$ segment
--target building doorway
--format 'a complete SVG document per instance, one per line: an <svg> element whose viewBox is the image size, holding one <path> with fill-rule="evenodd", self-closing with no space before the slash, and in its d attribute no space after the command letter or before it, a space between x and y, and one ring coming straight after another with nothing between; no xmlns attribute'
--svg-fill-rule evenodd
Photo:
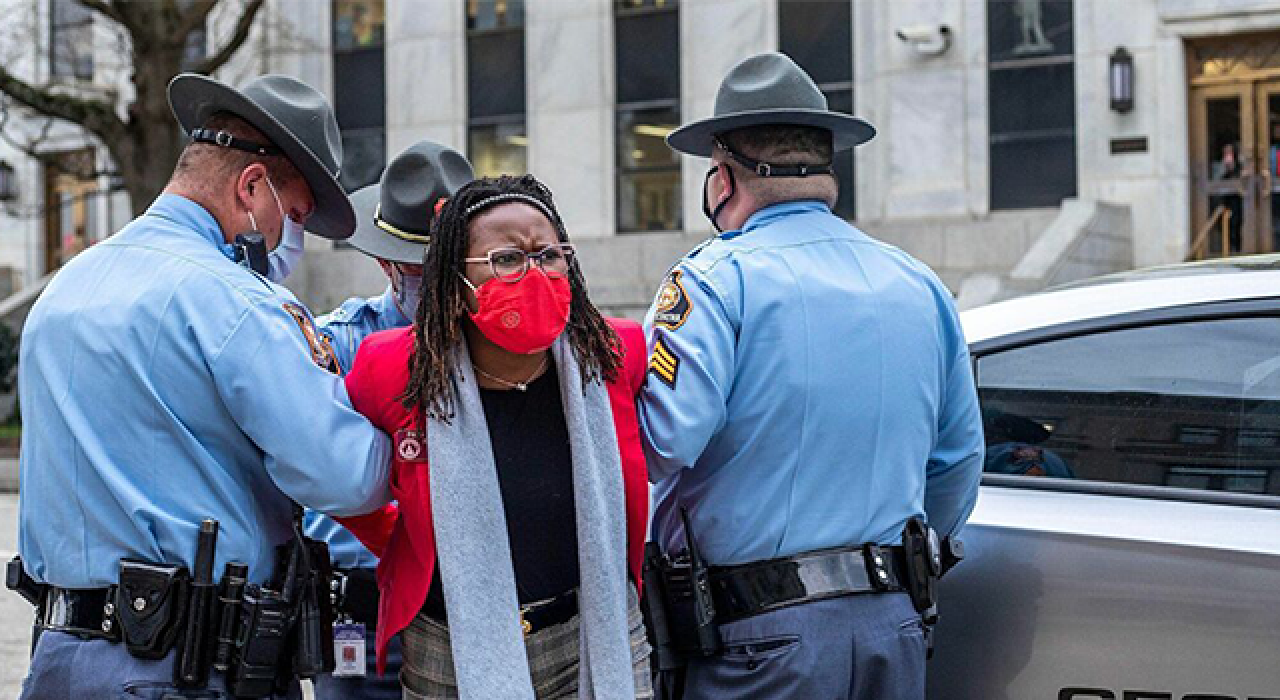
<svg viewBox="0 0 1280 700"><path fill-rule="evenodd" d="M90 149L53 154L45 158L44 257L44 273L55 271L76 254L93 243L95 202L98 186L94 173L94 154Z"/></svg>
<svg viewBox="0 0 1280 700"><path fill-rule="evenodd" d="M1226 37L1189 42L1187 54L1189 59L1193 227L1190 258L1198 258L1280 251L1280 32Z"/></svg>

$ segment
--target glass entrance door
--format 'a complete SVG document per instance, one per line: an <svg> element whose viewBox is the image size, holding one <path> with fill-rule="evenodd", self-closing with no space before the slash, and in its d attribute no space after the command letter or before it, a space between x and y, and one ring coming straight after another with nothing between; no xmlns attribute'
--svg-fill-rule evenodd
<svg viewBox="0 0 1280 700"><path fill-rule="evenodd" d="M1254 103L1250 85L1215 85L1199 90L1194 105L1193 122L1197 131L1194 180L1197 186L1195 220L1198 224L1193 242L1192 256L1199 258L1254 252L1256 246L1250 234L1255 224L1253 191L1251 186L1256 166L1254 116Z"/></svg>
<svg viewBox="0 0 1280 700"><path fill-rule="evenodd" d="M1267 251L1280 251L1280 80L1259 83L1257 89L1257 138L1260 154L1258 173L1258 216L1259 237Z"/></svg>

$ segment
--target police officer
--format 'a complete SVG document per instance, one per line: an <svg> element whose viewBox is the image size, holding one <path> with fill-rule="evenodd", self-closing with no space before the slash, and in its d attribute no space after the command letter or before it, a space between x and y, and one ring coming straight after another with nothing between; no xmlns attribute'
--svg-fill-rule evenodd
<svg viewBox="0 0 1280 700"><path fill-rule="evenodd" d="M316 320L319 329L331 342L344 373L349 369L362 339L375 332L409 325L416 315L422 282L422 263L435 213L458 189L475 178L471 166L459 152L426 139L408 148L389 163L379 183L352 193L351 200L357 216L356 230L348 243L376 260L390 281L388 287L379 297L349 299L333 312ZM307 513L307 531L311 537L328 542L335 569L340 610L345 616L336 622L335 632L339 645L351 645L348 659L339 658L334 674L315 678L317 700L336 700L340 698L401 698L401 687L398 679L400 652L397 639L390 644L384 678L375 677L374 642L379 597L375 575L377 558L343 527L317 512Z"/></svg>
<svg viewBox="0 0 1280 700"><path fill-rule="evenodd" d="M651 359L638 411L656 498L651 538L671 557L694 544L708 565L718 643L687 659L685 698L797 698L922 699L926 646L915 598L909 562L928 544L912 520L923 516L940 535L955 534L974 506L982 461L982 431L969 357L950 294L930 269L901 251L871 238L831 213L838 194L831 155L872 138L875 130L858 118L829 111L825 99L808 75L783 54L769 53L747 58L732 69L718 90L714 116L682 127L667 137L673 150L712 159L703 191L704 210L719 233L672 268L646 319ZM690 623L673 607L673 625Z"/></svg>
<svg viewBox="0 0 1280 700"><path fill-rule="evenodd" d="M18 386L27 426L21 454L20 552L22 565L39 587L38 638L22 698L176 697L175 661L185 640L209 642L185 625L196 617L180 605L184 572L226 571L228 562L241 562L249 590L281 580L276 547L302 538L294 533L294 502L339 515L369 512L388 502L389 440L352 409L328 342L316 332L311 315L288 290L267 280L267 249L303 229L330 239L348 238L356 223L350 203L335 178L342 158L339 130L330 105L318 91L287 76L261 76L238 90L206 77L184 73L169 86L169 101L180 125L191 137L168 185L147 211L112 237L74 258L55 276L29 314L22 339ZM255 631L241 657L265 663L255 674L288 667L288 659L273 660ZM229 677L251 679L248 663L207 677L209 691L226 692ZM196 557L198 534L205 519L217 521L216 547ZM264 592L255 611L268 619L273 603ZM292 584L302 570L296 557L288 568ZM285 676L276 687L298 687Z"/></svg>

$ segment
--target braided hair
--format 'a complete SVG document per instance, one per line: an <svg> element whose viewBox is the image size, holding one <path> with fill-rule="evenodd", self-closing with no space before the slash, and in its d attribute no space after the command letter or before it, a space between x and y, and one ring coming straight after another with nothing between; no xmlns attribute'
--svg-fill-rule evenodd
<svg viewBox="0 0 1280 700"><path fill-rule="evenodd" d="M561 242L569 242L566 229L555 207L550 190L531 174L478 179L463 187L449 199L434 221L431 239L424 261L420 302L414 324L414 348L409 364L409 382L400 399L407 410L422 410L423 418L447 422L453 416L456 398L449 379L456 372L455 349L463 342L462 319L468 315L465 292L467 288L461 276L470 243L468 208L480 201L502 194L518 194L532 197L543 204ZM571 292L570 312L565 332L572 351L581 369L584 386L593 380L614 381L621 365L621 342L611 327L587 297L585 280L575 256L571 262L568 278Z"/></svg>

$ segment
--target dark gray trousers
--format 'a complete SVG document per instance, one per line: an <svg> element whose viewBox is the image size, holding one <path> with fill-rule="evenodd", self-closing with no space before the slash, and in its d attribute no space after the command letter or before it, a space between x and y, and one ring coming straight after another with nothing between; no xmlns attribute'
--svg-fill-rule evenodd
<svg viewBox="0 0 1280 700"><path fill-rule="evenodd" d="M821 700L924 700L926 648L920 618L905 593L849 596L798 605L720 626L724 650L716 657L690 662L685 680L684 700L723 700L755 698Z"/></svg>
<svg viewBox="0 0 1280 700"><path fill-rule="evenodd" d="M154 661L137 659L128 654L123 645L102 640L83 640L62 632L46 631L40 635L19 700L191 700L227 700L231 699L220 674L211 673L208 690L177 690L173 684L173 652L165 659ZM295 683L292 692L284 698L301 698L301 688Z"/></svg>

